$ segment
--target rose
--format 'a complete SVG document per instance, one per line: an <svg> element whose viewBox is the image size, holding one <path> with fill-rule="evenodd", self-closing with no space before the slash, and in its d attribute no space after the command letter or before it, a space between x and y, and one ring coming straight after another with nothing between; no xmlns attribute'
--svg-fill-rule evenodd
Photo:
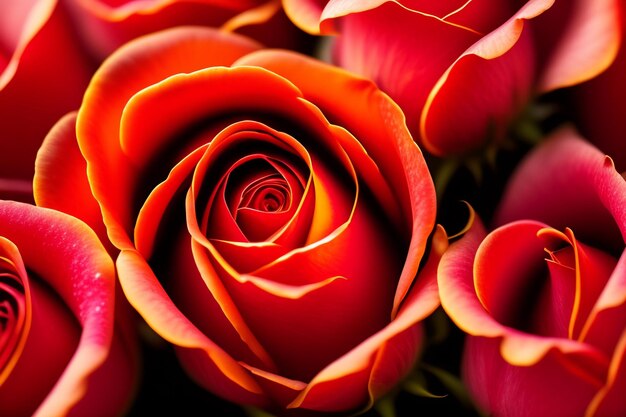
<svg viewBox="0 0 626 417"><path fill-rule="evenodd" d="M452 244L441 260L439 271L439 284L442 306L459 327L468 334L463 361L464 379L479 406L494 416L622 416L626 411L623 395L626 388L626 258L624 247L626 232L626 182L614 168L612 161L569 129L564 129L533 152L518 168L508 187L496 216L497 228L486 235L478 218L462 239Z"/></svg>
<svg viewBox="0 0 626 417"><path fill-rule="evenodd" d="M626 71L626 47L624 43L626 39L625 4L620 2L621 39L620 48L617 56L609 68L598 76L570 90L566 97L573 111L572 118L580 129L582 134L601 150L611 156L619 170L626 170L626 149L623 143L623 133L626 129L626 104L623 98L626 93L626 80L623 75Z"/></svg>
<svg viewBox="0 0 626 417"><path fill-rule="evenodd" d="M82 38L99 62L124 43L139 36L167 28L182 25L198 25L210 27L223 27L229 30L236 30L260 41L269 46L275 47L279 46L297 49L305 47L311 41L287 19L283 11L279 0L212 0L137 1L131 0L70 0L66 3L75 23L80 30Z"/></svg>
<svg viewBox="0 0 626 417"><path fill-rule="evenodd" d="M399 0L380 0L356 2L340 1L283 0L285 10L295 23L311 33L338 34L332 55L339 65L373 79L404 109L412 134L427 151L438 156L466 156L503 141L507 128L533 95L580 82L602 71L614 56L619 24L615 15L619 2L615 0L593 0L465 1L448 0L435 2Z"/></svg>
<svg viewBox="0 0 626 417"><path fill-rule="evenodd" d="M133 392L135 366L131 341L121 328L114 328L114 300L115 274L113 262L94 233L82 222L63 213L18 202L0 201L0 414L4 416L98 416L109 417L123 414Z"/></svg>
<svg viewBox="0 0 626 417"><path fill-rule="evenodd" d="M84 59L74 40L75 36L67 22L67 17L56 0L36 1L4 1L0 3L0 96L0 197L32 201L32 179L36 152L46 134L59 117L78 106L91 73L88 63Z"/></svg>
<svg viewBox="0 0 626 417"><path fill-rule="evenodd" d="M401 110L369 81L302 55L276 50L257 51L258 45L244 38L195 27L169 30L134 41L117 51L96 73L77 116L69 115L48 136L41 151L35 178L36 201L90 220L97 217L86 204L91 191L98 203L112 243L120 249L117 268L125 295L152 328L176 346L181 363L198 383L226 399L286 414L286 408L346 412L365 408L400 381L413 365L422 343L421 321L438 306L434 269L447 239L438 228L427 260L424 253L435 222L435 192L423 156L407 131Z"/></svg>

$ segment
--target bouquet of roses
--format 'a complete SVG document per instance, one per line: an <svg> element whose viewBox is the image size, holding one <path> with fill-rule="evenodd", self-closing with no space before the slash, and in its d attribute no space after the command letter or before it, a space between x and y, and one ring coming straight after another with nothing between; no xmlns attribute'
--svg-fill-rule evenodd
<svg viewBox="0 0 626 417"><path fill-rule="evenodd" d="M164 414L214 416L366 416L625 417L626 409L626 179L626 0L7 0L0 3L0 415L4 417L127 417Z"/></svg>

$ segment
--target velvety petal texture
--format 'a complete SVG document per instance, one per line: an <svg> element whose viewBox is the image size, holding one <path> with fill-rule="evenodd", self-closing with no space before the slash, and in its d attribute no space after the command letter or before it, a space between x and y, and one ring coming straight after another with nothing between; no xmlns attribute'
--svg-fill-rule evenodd
<svg viewBox="0 0 626 417"><path fill-rule="evenodd" d="M444 254L439 269L439 284L442 306L459 327L468 334L463 361L464 380L480 407L493 416L532 416L545 415L618 416L626 413L626 403L615 398L615 391L624 389L623 340L626 329L626 257L624 247L626 232L626 181L616 170L611 160L568 128L559 131L528 155L511 178L496 216L495 230L488 233L478 219L474 220L470 230Z"/></svg>
<svg viewBox="0 0 626 417"><path fill-rule="evenodd" d="M2 415L21 416L108 416L123 415L132 397L136 378L132 339L128 339L117 326L115 310L115 273L112 261L93 231L74 217L56 211L16 202L0 201L0 315L3 324L0 335L0 411Z"/></svg>
<svg viewBox="0 0 626 417"><path fill-rule="evenodd" d="M125 295L150 326L175 346L184 369L203 387L233 402L261 407L281 415L298 415L305 410L348 414L367 409L406 376L420 354L423 337L421 322L439 306L435 271L448 242L444 229L435 226L436 207L433 183L421 152L410 135L400 108L370 81L298 53L266 49L246 38L195 26L167 30L130 43L114 53L96 73L77 115L67 115L48 136L37 161L36 199L43 204L68 210L95 225L99 206L110 242L120 251L116 266ZM68 207L71 194L85 201L79 208ZM69 172L61 175L53 168L60 164Z"/></svg>
<svg viewBox="0 0 626 417"><path fill-rule="evenodd" d="M407 123L416 140L430 153L443 157L456 156L465 157L498 144L504 139L510 125L527 103L538 94L585 81L604 71L615 58L620 34L620 22L616 17L621 3L617 0L593 0L561 1L549 0L503 1L492 0L472 1L449 0L438 2L390 0L354 1L282 0L288 16L304 30L311 33L334 36L333 59L337 64L372 79L399 104L407 116Z"/></svg>
<svg viewBox="0 0 626 417"><path fill-rule="evenodd" d="M0 198L33 202L32 181L36 152L47 132L62 115L78 106L92 70L91 64L84 57L79 46L75 41L76 36L65 12L57 0L27 0L18 2L10 1L0 3L0 115L0 141L2 145L0 156Z"/></svg>

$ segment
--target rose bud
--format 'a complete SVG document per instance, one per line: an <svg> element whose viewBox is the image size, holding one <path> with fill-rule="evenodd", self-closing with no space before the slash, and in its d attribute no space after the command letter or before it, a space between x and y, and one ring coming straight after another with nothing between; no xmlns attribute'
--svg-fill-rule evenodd
<svg viewBox="0 0 626 417"><path fill-rule="evenodd" d="M348 413L363 410L399 383L414 365L423 342L422 321L438 307L435 270L447 240L442 228L435 227L436 201L432 180L420 150L407 130L401 110L371 82L312 58L284 50L263 50L247 38L192 26L168 30L131 42L113 54L96 73L77 115L66 116L46 139L40 155L35 185L37 201L67 210L84 219L97 221L100 211L111 242L120 250L117 267L122 287L129 301L156 332L175 346L183 367L201 386L233 402L260 407L277 414L297 414L302 410ZM93 192L97 204L88 201Z"/></svg>
<svg viewBox="0 0 626 417"><path fill-rule="evenodd" d="M492 416L555 416L616 417L626 415L626 322L626 180L615 170L612 160L568 129L558 132L526 157L511 180L496 215L496 229L487 233L478 218L463 238L452 244L442 259L439 270L439 283L442 306L456 324L468 334L463 357L463 377L478 406Z"/></svg>

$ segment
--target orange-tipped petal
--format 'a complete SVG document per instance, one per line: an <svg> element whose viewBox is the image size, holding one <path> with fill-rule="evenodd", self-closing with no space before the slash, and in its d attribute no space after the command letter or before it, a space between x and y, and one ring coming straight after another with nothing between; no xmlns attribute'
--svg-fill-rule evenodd
<svg viewBox="0 0 626 417"><path fill-rule="evenodd" d="M60 298L75 317L82 330L76 349L56 384L39 408L36 415L64 415L91 392L90 382L93 374L103 365L109 353L113 336L115 271L111 259L93 231L75 218L53 210L12 202L0 202L0 236L10 236L12 241L19 249L25 264L32 273L41 278ZM128 399L130 392L116 393L113 399L97 405L106 414L115 415ZM32 240L32 233L37 233L38 239Z"/></svg>
<svg viewBox="0 0 626 417"><path fill-rule="evenodd" d="M79 149L75 134L76 112L72 112L61 118L48 134L39 151L35 164L35 174L33 182L34 197L37 205L54 209L70 214L84 221L98 234L102 242L108 245L108 240L98 205L92 194L86 174L87 165ZM81 204L75 204L78 200Z"/></svg>
<svg viewBox="0 0 626 417"><path fill-rule="evenodd" d="M378 380L376 375L372 376L372 370L378 360L385 361L390 358L376 358L380 349L385 347L387 343L391 343L390 347L402 347L407 340L416 336L414 327L433 312L439 305L436 275L431 267L428 274L420 275L415 285L407 296L395 319L385 327L327 366L310 381L307 387L288 407L293 408L300 408L324 411L348 410L362 407L366 404L371 404L371 395L379 394L383 387L388 387L388 382L377 386L377 382L384 382L386 378ZM337 401L332 401L328 393L344 386L348 389L346 396ZM404 354L398 358L397 364L402 363L407 364ZM369 394L363 397L364 392ZM380 355L387 354L383 351ZM391 375L385 372L385 376ZM387 353L394 350L390 349Z"/></svg>
<svg viewBox="0 0 626 417"><path fill-rule="evenodd" d="M549 39L558 37L559 41L550 53L544 70L538 83L538 89L542 92L546 92L580 83L590 79L604 71L615 59L621 40L621 34L620 9L624 8L622 0L578 0L567 6L558 2L555 6L555 13L567 8L571 9L569 15L560 18L567 23L564 28L562 25L545 28L541 34ZM560 30L558 34L553 33L556 29Z"/></svg>
<svg viewBox="0 0 626 417"><path fill-rule="evenodd" d="M463 360L463 375L466 386L481 410L492 415L514 415L522 417L549 416L565 416L582 415L597 389L601 388L601 379L582 376L577 371L575 358L565 357L558 351L551 350L538 362L531 366L514 366L504 360L500 355L497 339L470 337L466 344ZM505 383L492 383L495 381L508 381Z"/></svg>
<svg viewBox="0 0 626 417"><path fill-rule="evenodd" d="M260 396L262 391L250 374L227 353L208 338L181 313L168 296L145 260L137 252L122 250L116 262L122 287L129 301L145 319L148 324L164 338L182 349L179 354L192 374L201 379L204 386L231 400L251 404L263 403Z"/></svg>
<svg viewBox="0 0 626 417"><path fill-rule="evenodd" d="M626 405L624 401L623 394L626 389L626 330L624 330L616 345L609 369L606 384L596 395L586 410L585 417L617 416L626 413Z"/></svg>
<svg viewBox="0 0 626 417"><path fill-rule="evenodd" d="M211 66L228 65L238 57L258 48L257 44L245 38L205 28L185 27L166 30L158 34L133 41L118 50L108 58L95 75L85 95L84 104L79 111L77 123L77 135L81 151L88 163L88 173L92 189L101 206L103 217L112 241L118 248L130 248L133 225L132 201L136 191L137 167L132 165L122 151L119 135L122 112L131 97L143 89L159 82L173 74L188 73ZM115 190L111 190L110 183L116 184Z"/></svg>
<svg viewBox="0 0 626 417"><path fill-rule="evenodd" d="M531 59L532 51L530 47L528 36L523 34L525 21L535 18L551 7L555 0L531 0L502 25L477 41L458 56L436 82L430 91L422 109L419 124L420 139L429 151L438 155L446 155L459 152L464 153L484 146L485 129L492 124L501 129L497 124L512 116L519 108L533 78L534 72ZM454 133L448 137L442 125L449 124L440 119L457 113L453 111L447 114L443 110L449 97L459 100L456 96L455 86L465 89L462 81L465 77L464 71L475 76L482 77L486 67L485 80L480 82L493 91L484 98L482 89L467 90L459 103L461 114L469 108L462 103L469 97L475 99L479 106L485 108L476 115L473 108L467 120L472 136L472 142L464 144L457 142ZM488 81L495 76L498 84L495 89ZM495 64L483 62L495 60ZM502 112L503 105L508 111ZM501 91L505 91L507 95L502 95ZM510 72L509 66L515 70ZM431 136L431 128L435 129ZM450 82L450 89L446 86Z"/></svg>
<svg viewBox="0 0 626 417"><path fill-rule="evenodd" d="M557 350L563 354L584 357L590 363L588 372L595 373L605 365L606 357L595 347L564 338L538 336L516 328L516 324L509 322L510 318L504 313L492 312L487 309L508 307L512 298L506 298L503 294L492 303L484 304L489 298L480 299L478 293L478 287L484 292L490 290L488 286L480 286L481 272L485 271L484 267L489 261L498 262L498 259L489 255L491 250L498 249L497 245L489 245L489 240L482 246L485 235L484 227L477 218L468 232L458 241L453 243L443 256L438 272L439 291L443 308L454 322L465 332L473 336L501 339L500 350L502 357L510 364L516 366L528 366L538 363L552 350ZM539 226L536 222L520 222L509 227L535 228ZM485 261L476 259L479 255Z"/></svg>

